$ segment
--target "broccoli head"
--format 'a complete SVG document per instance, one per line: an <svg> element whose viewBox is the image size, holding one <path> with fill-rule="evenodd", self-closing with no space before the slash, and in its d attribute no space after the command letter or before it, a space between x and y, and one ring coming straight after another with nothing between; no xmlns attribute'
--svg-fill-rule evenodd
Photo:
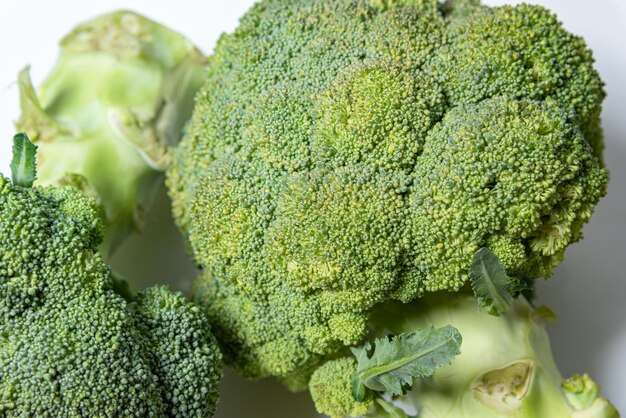
<svg viewBox="0 0 626 418"><path fill-rule="evenodd" d="M112 275L97 249L103 237L103 224L98 206L73 187L29 187L0 176L0 415L8 417L53 416L143 417L150 416L195 417L212 415L217 401L217 385L221 375L221 357L205 316L179 293L173 293L161 286L150 288L128 301L117 293Z"/></svg>
<svg viewBox="0 0 626 418"><path fill-rule="evenodd" d="M475 252L487 246L503 263L508 272L535 278L548 276L563 257L567 245L581 239L581 228L606 190L607 176L601 160L602 138L599 117L604 91L585 41L565 31L554 15L542 7L526 5L487 8L474 1L382 0L262 0L247 13L234 33L222 37L208 63L207 83L198 96L189 131L176 151L167 177L175 216L203 270L194 286L195 300L208 312L227 361L241 373L249 377L275 376L299 383L321 360L365 338L369 314L376 305L391 300L408 302L434 291L458 291L468 283L468 268Z"/></svg>

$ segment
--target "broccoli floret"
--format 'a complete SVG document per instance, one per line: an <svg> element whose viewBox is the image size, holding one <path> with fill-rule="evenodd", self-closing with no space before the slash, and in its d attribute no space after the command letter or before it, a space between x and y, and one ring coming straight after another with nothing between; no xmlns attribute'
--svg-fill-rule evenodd
<svg viewBox="0 0 626 418"><path fill-rule="evenodd" d="M180 292L172 292L165 286L154 286L137 294L133 311L138 326L146 340L150 356L150 366L157 379L160 394L163 400L166 416L183 417L209 417L213 415L218 399L218 384L222 376L221 355L213 336L207 319L200 309L186 300Z"/></svg>
<svg viewBox="0 0 626 418"><path fill-rule="evenodd" d="M513 97L552 102L556 102L580 128L593 149L595 157L601 158L603 146L599 117L604 96L603 84L592 65L593 58L583 39L565 32L554 14L542 7L524 4L515 7L507 6L493 8L485 7L475 7L464 16L451 22L447 44L436 51L427 71L445 86L446 98L451 106L466 103L474 103L503 93ZM460 2L459 8L466 8L468 2Z"/></svg>
<svg viewBox="0 0 626 418"><path fill-rule="evenodd" d="M262 0L247 13L234 33L222 37L209 60L206 85L198 94L189 132L176 150L167 177L175 216L203 270L194 286L194 297L210 317L228 363L248 377L277 376L298 389L321 361L366 337L369 314L377 305L392 300L408 302L434 291L458 291L468 285L468 268L476 251L486 246L503 262L507 272L533 278L548 276L563 257L567 245L581 239L581 228L606 190L607 176L601 160L602 140L599 116L604 89L583 39L567 33L554 15L543 7L526 5L488 8L474 0L438 1Z"/></svg>
<svg viewBox="0 0 626 418"><path fill-rule="evenodd" d="M118 416L135 417L158 416L187 417L212 416L217 400L217 385L221 377L221 356L205 316L179 293L173 293L161 286L148 289L128 302L115 291L113 277L98 250L104 231L98 205L74 187L29 187L22 181L11 182L0 175L0 415L8 417L52 416Z"/></svg>
<svg viewBox="0 0 626 418"><path fill-rule="evenodd" d="M355 400L352 392L351 377L352 373L356 370L357 366L356 360L352 357L343 357L339 359L329 361L317 368L311 377L309 384L309 389L316 408L319 412L334 418L342 418L348 416L361 416L366 414L373 406L373 397L370 391L364 400L360 401Z"/></svg>
<svg viewBox="0 0 626 418"><path fill-rule="evenodd" d="M79 25L61 41L61 51L55 67L36 92L33 87L26 68L19 77L22 114L16 125L19 131L25 131L39 147L38 185L57 185L75 181L77 175L82 176L99 196L105 211L106 233L102 250L107 258L129 233L142 228L156 190L163 180L163 172L171 162L171 148L179 142L184 125L191 115L194 95L204 81L205 58L186 38L157 23L130 11L116 11Z"/></svg>

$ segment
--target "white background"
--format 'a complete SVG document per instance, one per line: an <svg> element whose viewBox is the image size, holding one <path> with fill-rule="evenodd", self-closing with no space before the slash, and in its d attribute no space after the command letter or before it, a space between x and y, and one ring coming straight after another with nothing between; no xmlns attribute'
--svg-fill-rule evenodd
<svg viewBox="0 0 626 418"><path fill-rule="evenodd" d="M587 371L603 386L604 393L626 414L626 123L626 0L539 0L530 2L544 5L555 11L570 31L584 36L594 51L598 68L605 82L608 95L604 106L603 121L606 137L606 161L612 175L608 196L600 203L592 220L585 229L586 238L569 249L566 259L548 283L539 283L539 300L553 309L559 318L557 323L549 327L556 359L564 375ZM0 0L0 171L7 174L13 128L12 123L18 116L17 93L14 81L19 70L27 64L32 64L31 75L36 86L50 69L57 55L57 41L77 23L101 13L119 8L132 9L164 23L186 35L207 53L211 51L220 33L234 30L239 17L252 5L253 0L206 1L178 0L96 0L16 1ZM282 388L272 381L254 384L243 381L230 373L225 380L219 417L229 418L245 416L267 418L315 416L306 395L284 397ZM131 245L119 262L127 264L130 272L141 259L154 265L151 271L158 277L178 277L180 267L187 279L193 275L193 268L182 258L182 247L178 243L177 262L168 262L153 254L135 255L137 245ZM167 214L162 211L151 224L168 223ZM488 5L505 4L505 0L485 0ZM169 236L176 236L170 221ZM147 234L154 234L154 226Z"/></svg>

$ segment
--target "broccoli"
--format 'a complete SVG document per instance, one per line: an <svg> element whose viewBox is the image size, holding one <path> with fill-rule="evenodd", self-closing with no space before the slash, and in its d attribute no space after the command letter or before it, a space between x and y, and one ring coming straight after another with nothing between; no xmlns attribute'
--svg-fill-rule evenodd
<svg viewBox="0 0 626 418"><path fill-rule="evenodd" d="M167 177L175 217L203 271L194 283L194 298L207 312L228 363L246 377L277 376L293 389L303 389L315 369L347 347L361 343L368 333L370 313L380 304L396 301L408 303L437 291L457 292L469 286L469 263L483 246L493 252L511 276L547 277L564 256L567 245L581 239L581 228L606 190L607 175L601 159L602 139L599 117L604 91L585 41L565 31L555 16L543 7L527 5L487 8L472 0L441 3L434 0L262 0L247 13L234 33L222 37L208 62L207 81L197 96L189 131L175 151Z"/></svg>
<svg viewBox="0 0 626 418"><path fill-rule="evenodd" d="M543 417L618 418L619 414L607 400L599 396L599 386L586 375L563 380L553 360L548 337L543 324L554 316L547 308L532 308L523 296L513 300L508 311L498 318L476 310L476 303L471 295L459 293L453 294L435 293L408 304L390 302L379 307L370 319L373 333L400 333L426 327L453 324L464 336L461 352L449 366L438 369L430 379L419 379L408 394L402 398L405 409L417 410L419 418L452 417L458 418ZM333 417L358 416L367 414L372 417L384 416L407 417L407 412L376 397L369 391L363 401L355 401L350 384L350 376L358 369L355 357L345 356L325 363L314 372L310 382L310 391L319 411Z"/></svg>
<svg viewBox="0 0 626 418"><path fill-rule="evenodd" d="M130 232L141 228L149 210L156 189L163 179L163 172L171 162L171 148L179 142L184 125L191 115L194 95L204 80L205 58L185 37L130 11L116 11L79 25L62 40L60 55L54 69L36 92L33 87L26 69L18 76L22 114L16 125L18 130L26 132L39 147L40 157L38 185L86 184L98 195L105 209L106 233L102 250L106 258Z"/></svg>
<svg viewBox="0 0 626 418"><path fill-rule="evenodd" d="M200 309L187 301L181 293L173 293L163 286L152 287L126 300L116 292L121 283L115 280L98 249L104 233L101 211L95 201L71 186L33 187L35 148L24 134L18 134L14 143L13 183L0 175L0 356L0 415L8 417L44 416L144 417L148 416L193 417L212 417L218 397L217 386L222 374L220 353L207 320Z"/></svg>

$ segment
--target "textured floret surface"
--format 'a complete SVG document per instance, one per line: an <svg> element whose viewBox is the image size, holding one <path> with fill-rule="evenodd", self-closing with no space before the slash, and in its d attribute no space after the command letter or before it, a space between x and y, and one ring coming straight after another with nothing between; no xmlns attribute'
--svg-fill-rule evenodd
<svg viewBox="0 0 626 418"><path fill-rule="evenodd" d="M189 133L180 145L168 177L175 215L203 272L195 284L195 297L214 322L228 361L246 376L289 376L343 346L357 343L366 333L368 312L377 304L391 299L409 301L434 290L456 291L466 285L468 266L477 249L488 246L504 263L508 271L532 277L547 276L562 259L567 245L581 238L581 229L605 190L607 177L601 161L602 139L599 117L604 88L583 39L567 33L553 14L540 6L486 8L473 1L450 2L451 8L432 0L300 0L292 1L264 0L254 6L234 33L222 37L208 63L208 83L198 95Z"/></svg>
<svg viewBox="0 0 626 418"><path fill-rule="evenodd" d="M221 375L221 357L205 316L179 293L173 293L160 285L141 292L131 304L116 293L111 272L97 251L103 235L100 207L72 187L26 188L15 186L0 175L0 415L4 417L60 416L129 417L163 416L180 417L212 416L217 399L217 384Z"/></svg>

